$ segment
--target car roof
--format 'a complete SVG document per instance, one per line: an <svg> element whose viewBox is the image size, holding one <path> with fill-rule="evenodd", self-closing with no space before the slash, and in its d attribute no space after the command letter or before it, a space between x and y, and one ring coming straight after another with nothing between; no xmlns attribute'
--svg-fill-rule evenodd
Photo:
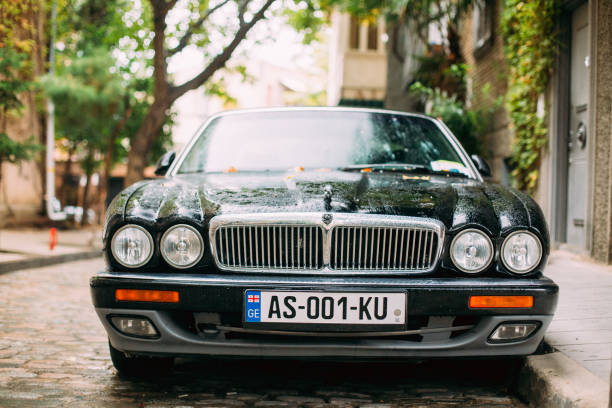
<svg viewBox="0 0 612 408"><path fill-rule="evenodd" d="M435 120L435 118L419 113L390 110L379 108L365 108L355 107L333 106L292 106L290 107L270 107L258 108L236 109L226 110L210 115L209 119L217 117L238 114L250 113L271 112L286 112L303 111L322 112L326 111L337 112L356 112L377 113L398 115L424 118L431 120Z"/></svg>

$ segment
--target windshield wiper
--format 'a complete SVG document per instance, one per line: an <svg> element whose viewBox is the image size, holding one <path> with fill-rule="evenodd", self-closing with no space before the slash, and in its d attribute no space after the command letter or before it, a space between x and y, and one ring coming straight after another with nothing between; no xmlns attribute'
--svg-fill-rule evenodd
<svg viewBox="0 0 612 408"><path fill-rule="evenodd" d="M388 163L386 164L375 164L353 165L342 167L338 170L345 171L362 171L368 169L372 171L396 172L407 173L416 173L454 177L471 178L467 175L457 171L448 171L434 170L426 166L422 165L399 163Z"/></svg>

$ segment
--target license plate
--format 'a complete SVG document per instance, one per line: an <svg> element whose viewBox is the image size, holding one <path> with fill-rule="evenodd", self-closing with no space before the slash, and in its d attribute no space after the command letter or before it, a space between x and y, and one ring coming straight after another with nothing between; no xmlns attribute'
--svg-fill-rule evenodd
<svg viewBox="0 0 612 408"><path fill-rule="evenodd" d="M248 323L291 323L340 324L395 325L404 324L406 319L406 293L328 292L296 291L274 291L246 290L245 295L245 310L244 321Z"/></svg>

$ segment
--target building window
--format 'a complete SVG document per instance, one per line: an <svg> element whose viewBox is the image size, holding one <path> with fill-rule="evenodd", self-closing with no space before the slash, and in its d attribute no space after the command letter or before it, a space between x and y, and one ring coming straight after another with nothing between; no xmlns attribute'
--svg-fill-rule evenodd
<svg viewBox="0 0 612 408"><path fill-rule="evenodd" d="M370 50L377 50L378 48L378 28L377 24L372 24L372 23L368 25L367 38L367 49Z"/></svg>
<svg viewBox="0 0 612 408"><path fill-rule="evenodd" d="M473 26L474 48L474 54L477 58L483 55L492 47L493 33L494 4L493 0L479 0L475 2L473 10Z"/></svg>
<svg viewBox="0 0 612 408"><path fill-rule="evenodd" d="M350 49L355 49L355 50L359 49L360 25L358 19L351 15L350 20L349 45Z"/></svg>

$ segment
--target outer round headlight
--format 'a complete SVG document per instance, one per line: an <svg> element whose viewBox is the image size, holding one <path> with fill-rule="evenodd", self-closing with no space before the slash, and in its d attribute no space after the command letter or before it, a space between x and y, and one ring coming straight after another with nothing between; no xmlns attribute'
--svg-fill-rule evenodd
<svg viewBox="0 0 612 408"><path fill-rule="evenodd" d="M161 241L161 252L163 257L171 266L182 269L190 267L194 265L200 260L203 255L204 248L204 244L201 236L196 229L188 225L180 224L169 228L164 234Z"/></svg>
<svg viewBox="0 0 612 408"><path fill-rule="evenodd" d="M144 265L152 258L154 244L151 235L142 227L137 225L129 224L120 228L114 235L111 242L111 251L114 258L123 266L131 268L136 268Z"/></svg>
<svg viewBox="0 0 612 408"><path fill-rule="evenodd" d="M511 271L515 273L524 274L533 270L540 262L542 255L542 246L540 241L533 233L526 231L516 231L509 235L502 244L502 259L505 266Z"/></svg>
<svg viewBox="0 0 612 408"><path fill-rule="evenodd" d="M468 273L477 273L488 267L493 257L493 247L491 241L487 235L480 231L475 229L468 229L459 233L453 240L450 247L450 252L451 258L456 267L462 271Z"/></svg>

